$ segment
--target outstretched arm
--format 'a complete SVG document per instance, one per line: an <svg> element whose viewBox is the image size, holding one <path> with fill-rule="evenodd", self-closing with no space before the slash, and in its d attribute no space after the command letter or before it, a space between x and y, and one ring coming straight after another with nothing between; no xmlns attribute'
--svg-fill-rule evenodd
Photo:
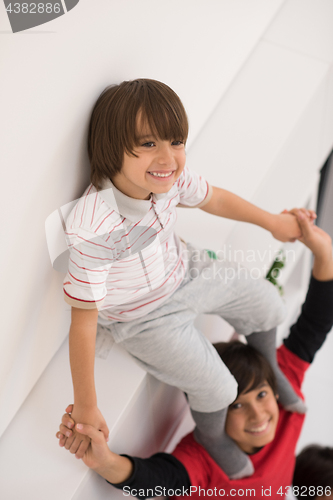
<svg viewBox="0 0 333 500"><path fill-rule="evenodd" d="M324 342L328 333L331 329L333 324L333 271L332 242L330 236L318 227L311 224L308 220L303 210L293 210L301 227L303 235L300 239L313 253L314 257L314 261L312 275L306 299L302 307L302 311L297 321L291 328L289 337L284 342L287 348L303 360L309 363L313 361L315 354Z"/></svg>
<svg viewBox="0 0 333 500"><path fill-rule="evenodd" d="M209 202L201 209L211 214L235 220L251 223L259 226L271 232L274 238L284 242L289 241L294 241L302 236L300 228L295 215L291 213L273 214L263 210L238 196L226 190L217 187L213 187L213 194ZM306 211L308 218L313 221L317 215L312 211Z"/></svg>

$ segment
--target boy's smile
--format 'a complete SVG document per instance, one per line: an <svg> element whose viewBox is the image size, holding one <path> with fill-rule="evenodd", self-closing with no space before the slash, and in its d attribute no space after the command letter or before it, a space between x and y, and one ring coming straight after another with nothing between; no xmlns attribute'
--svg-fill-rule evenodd
<svg viewBox="0 0 333 500"><path fill-rule="evenodd" d="M176 140L161 140L146 129L139 134L139 145L135 147L134 152L138 157L130 156L125 152L121 171L112 178L112 181L117 188L126 195L132 198L141 199L149 199L150 193L165 193L169 191L184 169L186 157L184 143Z"/></svg>
<svg viewBox="0 0 333 500"><path fill-rule="evenodd" d="M279 416L279 411L277 401L272 389L266 381L258 387L248 392L245 391L239 395L235 402L229 408L225 428L226 432L238 445L245 453L254 453L258 449L272 441L274 439Z"/></svg>

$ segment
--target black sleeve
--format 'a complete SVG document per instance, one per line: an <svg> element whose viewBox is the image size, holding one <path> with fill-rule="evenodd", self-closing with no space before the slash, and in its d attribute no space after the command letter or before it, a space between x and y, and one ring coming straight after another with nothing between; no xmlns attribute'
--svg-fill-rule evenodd
<svg viewBox="0 0 333 500"><path fill-rule="evenodd" d="M328 333L331 329L333 324L333 280L329 281L319 281L311 277L306 299L302 307L301 313L296 323L291 327L289 336L283 341L286 347L304 361L311 363L313 361L315 354L320 348L324 342Z"/></svg>
<svg viewBox="0 0 333 500"><path fill-rule="evenodd" d="M165 453L157 453L149 458L145 459L124 455L132 461L134 468L133 472L130 478L126 482L115 484L109 483L119 489L125 489L124 491L140 499L151 498L157 496L166 496L173 494L167 490L180 490L175 494L183 495L190 486L190 480L187 472L183 464L172 455Z"/></svg>

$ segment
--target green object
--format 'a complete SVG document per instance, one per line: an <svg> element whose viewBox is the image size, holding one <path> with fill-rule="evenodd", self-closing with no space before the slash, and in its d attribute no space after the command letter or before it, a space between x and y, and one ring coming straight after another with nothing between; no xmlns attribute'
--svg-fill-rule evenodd
<svg viewBox="0 0 333 500"><path fill-rule="evenodd" d="M286 258L282 250L281 249L274 261L266 276L266 279L272 283L273 285L277 287L281 296L285 293L282 286L278 284L278 279L280 272L280 271L285 265Z"/></svg>
<svg viewBox="0 0 333 500"><path fill-rule="evenodd" d="M285 265L286 258L282 250L280 250L266 276L266 279L272 283L273 285L277 287L281 296L284 294L283 288L278 282L278 278L281 270ZM210 259L217 260L217 255L213 250L205 249Z"/></svg>
<svg viewBox="0 0 333 500"><path fill-rule="evenodd" d="M206 249L206 251L209 257L213 260L217 260L217 256L215 252L211 250Z"/></svg>

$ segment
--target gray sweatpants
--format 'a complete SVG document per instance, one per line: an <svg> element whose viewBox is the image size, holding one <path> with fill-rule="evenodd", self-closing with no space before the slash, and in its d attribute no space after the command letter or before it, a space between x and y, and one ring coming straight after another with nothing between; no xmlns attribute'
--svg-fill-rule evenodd
<svg viewBox="0 0 333 500"><path fill-rule="evenodd" d="M200 412L214 412L228 406L237 396L237 383L218 355L215 349L202 333L195 328L194 321L198 314L207 313L220 315L233 326L238 333L247 335L255 331L266 331L278 325L285 317L285 307L275 287L265 279L252 279L248 270L234 263L211 260L205 250L200 251L188 244L189 264L187 275L182 284L165 303L142 318L127 323L115 322L106 326L111 332L116 342L123 346L145 370L164 382L177 387L187 393L190 406L193 410Z"/></svg>

